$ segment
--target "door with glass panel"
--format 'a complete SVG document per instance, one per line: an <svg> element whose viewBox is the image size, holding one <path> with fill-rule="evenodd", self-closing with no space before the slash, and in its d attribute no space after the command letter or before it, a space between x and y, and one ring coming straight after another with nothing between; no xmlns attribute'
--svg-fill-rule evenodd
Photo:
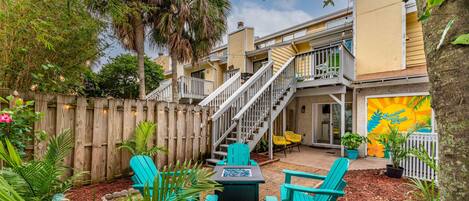
<svg viewBox="0 0 469 201"><path fill-rule="evenodd" d="M341 116L340 112L341 108L339 104L333 103L327 103L325 104L315 104L316 108L313 112L313 117L315 116L317 118L313 120L313 145L329 147L340 147L341 131ZM352 110L351 112L352 104L350 103L346 103L345 112L345 132L351 131L352 123Z"/></svg>

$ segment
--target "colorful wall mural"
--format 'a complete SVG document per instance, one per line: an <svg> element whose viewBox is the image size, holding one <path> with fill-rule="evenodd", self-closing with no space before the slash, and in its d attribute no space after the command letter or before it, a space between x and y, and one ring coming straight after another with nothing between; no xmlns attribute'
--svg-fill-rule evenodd
<svg viewBox="0 0 469 201"><path fill-rule="evenodd" d="M367 130L368 136L371 142L368 146L368 155L378 157L385 157L385 151L383 146L376 141L377 137L381 134L386 134L389 130L389 125L397 125L400 131L407 131L414 128L419 124L419 129L415 132L427 133L431 133L432 115L432 111L430 103L430 96L398 96L394 97L367 98Z"/></svg>

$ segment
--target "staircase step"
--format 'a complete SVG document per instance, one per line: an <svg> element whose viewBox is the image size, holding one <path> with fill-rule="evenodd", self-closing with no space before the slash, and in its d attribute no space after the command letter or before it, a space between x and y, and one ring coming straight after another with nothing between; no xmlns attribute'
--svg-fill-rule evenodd
<svg viewBox="0 0 469 201"><path fill-rule="evenodd" d="M233 141L237 141L237 138L226 138L226 140Z"/></svg>
<svg viewBox="0 0 469 201"><path fill-rule="evenodd" d="M215 155L227 156L227 152L219 151L214 152Z"/></svg>
<svg viewBox="0 0 469 201"><path fill-rule="evenodd" d="M227 144L221 144L220 147L227 148L228 148L229 145Z"/></svg>

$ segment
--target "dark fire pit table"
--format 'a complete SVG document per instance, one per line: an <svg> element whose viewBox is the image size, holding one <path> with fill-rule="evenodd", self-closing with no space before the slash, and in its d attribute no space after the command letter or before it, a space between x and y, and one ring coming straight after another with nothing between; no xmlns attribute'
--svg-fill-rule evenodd
<svg viewBox="0 0 469 201"><path fill-rule="evenodd" d="M215 193L219 196L219 201L259 201L259 183L266 183L262 175L260 168L256 165L257 166L216 166L214 170L216 172L212 179L223 185L224 189L222 193L218 191Z"/></svg>

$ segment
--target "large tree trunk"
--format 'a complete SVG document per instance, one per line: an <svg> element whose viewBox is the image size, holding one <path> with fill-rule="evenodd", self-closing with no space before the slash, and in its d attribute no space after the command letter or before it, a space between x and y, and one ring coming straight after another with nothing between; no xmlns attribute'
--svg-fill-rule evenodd
<svg viewBox="0 0 469 201"><path fill-rule="evenodd" d="M144 43L145 39L144 34L145 34L144 25L142 21L141 17L137 17L137 18L134 25L136 29L135 30L135 42L138 61L138 69L139 89L139 97L140 99L144 99L146 95L145 84L144 60L145 53L144 50Z"/></svg>
<svg viewBox="0 0 469 201"><path fill-rule="evenodd" d="M456 36L469 32L469 0L446 0L441 7L433 9L432 15L427 22L423 22L423 30L425 51L427 62L428 73L431 85L430 93L432 97L432 106L436 114L437 125L439 137L439 161L440 171L438 177L439 187L442 200L467 200L469 197L469 58L469 46L455 45L450 44L450 41L454 40ZM443 31L448 22L455 17L457 17L452 27L449 31L443 44L440 49L436 49ZM425 0L418 0L419 15L421 14L423 5L425 5Z"/></svg>
<svg viewBox="0 0 469 201"><path fill-rule="evenodd" d="M172 100L174 102L179 102L178 95L178 83L177 78L178 80L177 69L177 59L175 56L171 56L171 62L172 80Z"/></svg>

